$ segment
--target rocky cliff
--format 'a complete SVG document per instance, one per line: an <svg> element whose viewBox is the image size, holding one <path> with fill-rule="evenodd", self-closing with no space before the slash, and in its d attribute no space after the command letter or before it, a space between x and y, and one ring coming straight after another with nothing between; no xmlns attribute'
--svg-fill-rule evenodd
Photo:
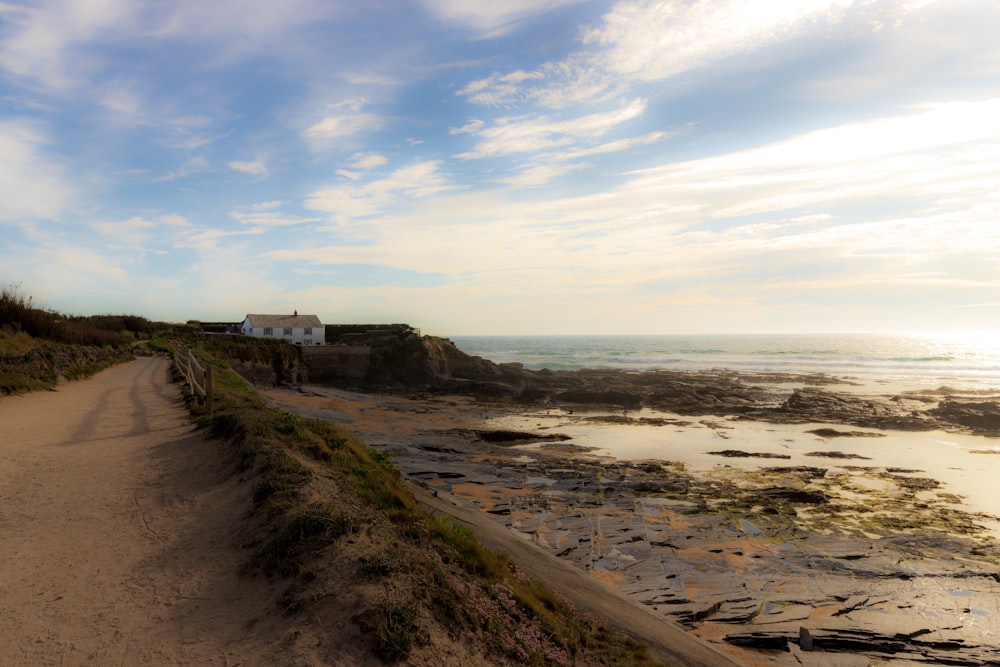
<svg viewBox="0 0 1000 667"><path fill-rule="evenodd" d="M647 407L685 415L714 415L790 423L831 422L866 427L911 430L942 429L988 434L1000 434L1000 396L969 396L947 389L887 396L834 391L840 380L822 375L752 374L719 370L696 372L657 370L638 372L599 369L571 371L529 370L518 364L499 364L463 353L449 339L418 335L417 331L407 330L388 336L381 330L378 336L354 339L353 343L300 348L285 347L279 360L244 359L233 365L257 383L288 384L312 383L368 391L424 391L462 393L486 400L550 406L590 406L627 411ZM288 350L301 357L301 364L289 357Z"/></svg>
<svg viewBox="0 0 1000 667"><path fill-rule="evenodd" d="M627 411L649 407L681 414L731 416L775 422L797 423L832 422L866 427L911 430L941 429L994 435L1000 433L1000 395L968 395L948 388L897 395L864 395L834 390L843 380L825 375L752 374L719 370L696 372L657 370L638 372L599 369L574 371L526 370L519 364L498 364L462 353L451 341L441 338L412 336L396 345L372 349L365 377L368 388L405 388L467 393L485 399L551 406L596 406Z"/></svg>

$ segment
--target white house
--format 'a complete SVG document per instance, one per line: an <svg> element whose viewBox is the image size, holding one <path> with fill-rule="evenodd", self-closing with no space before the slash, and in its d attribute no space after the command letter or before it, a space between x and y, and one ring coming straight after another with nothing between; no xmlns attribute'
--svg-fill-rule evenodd
<svg viewBox="0 0 1000 667"><path fill-rule="evenodd" d="M247 314L241 326L241 333L250 336L283 339L293 344L300 345L325 345L325 327L316 315L299 315L296 310L292 315Z"/></svg>

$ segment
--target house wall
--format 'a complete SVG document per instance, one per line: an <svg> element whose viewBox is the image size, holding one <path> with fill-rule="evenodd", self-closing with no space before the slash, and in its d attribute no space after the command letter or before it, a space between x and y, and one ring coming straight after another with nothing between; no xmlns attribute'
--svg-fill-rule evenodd
<svg viewBox="0 0 1000 667"><path fill-rule="evenodd" d="M270 338L283 339L295 345L325 345L325 327L312 327L310 333L306 335L305 328L299 327L294 327L289 330L278 327L271 328L269 332L267 328L261 327L251 327L248 319L241 324L241 332L245 335L262 338Z"/></svg>

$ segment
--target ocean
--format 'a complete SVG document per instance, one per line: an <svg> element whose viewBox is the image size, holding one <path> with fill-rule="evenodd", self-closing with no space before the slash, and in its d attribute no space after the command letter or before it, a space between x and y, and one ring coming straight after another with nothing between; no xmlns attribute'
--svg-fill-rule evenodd
<svg viewBox="0 0 1000 667"><path fill-rule="evenodd" d="M855 380L866 385L876 383L923 389L945 386L958 389L989 391L1000 390L1000 331L946 334L834 334L585 336L455 336L450 338L462 352L499 363L518 362L530 369L554 369L573 370L587 368L634 370L664 369L689 371L723 369L743 372L822 373Z"/></svg>

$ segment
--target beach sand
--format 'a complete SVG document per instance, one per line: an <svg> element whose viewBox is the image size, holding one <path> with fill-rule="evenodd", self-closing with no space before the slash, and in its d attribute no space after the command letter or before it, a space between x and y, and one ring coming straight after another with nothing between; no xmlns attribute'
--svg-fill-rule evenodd
<svg viewBox="0 0 1000 667"><path fill-rule="evenodd" d="M352 393L323 386L263 391L277 407L342 424L370 446L394 452L394 463L416 484L479 510L504 527L668 618L747 665L987 664L1000 661L1000 505L1000 495L991 491L1000 469L997 439L936 431L904 432L826 424L779 424L715 417L691 417L647 410L624 412L525 408L481 403L465 396L396 396Z"/></svg>

